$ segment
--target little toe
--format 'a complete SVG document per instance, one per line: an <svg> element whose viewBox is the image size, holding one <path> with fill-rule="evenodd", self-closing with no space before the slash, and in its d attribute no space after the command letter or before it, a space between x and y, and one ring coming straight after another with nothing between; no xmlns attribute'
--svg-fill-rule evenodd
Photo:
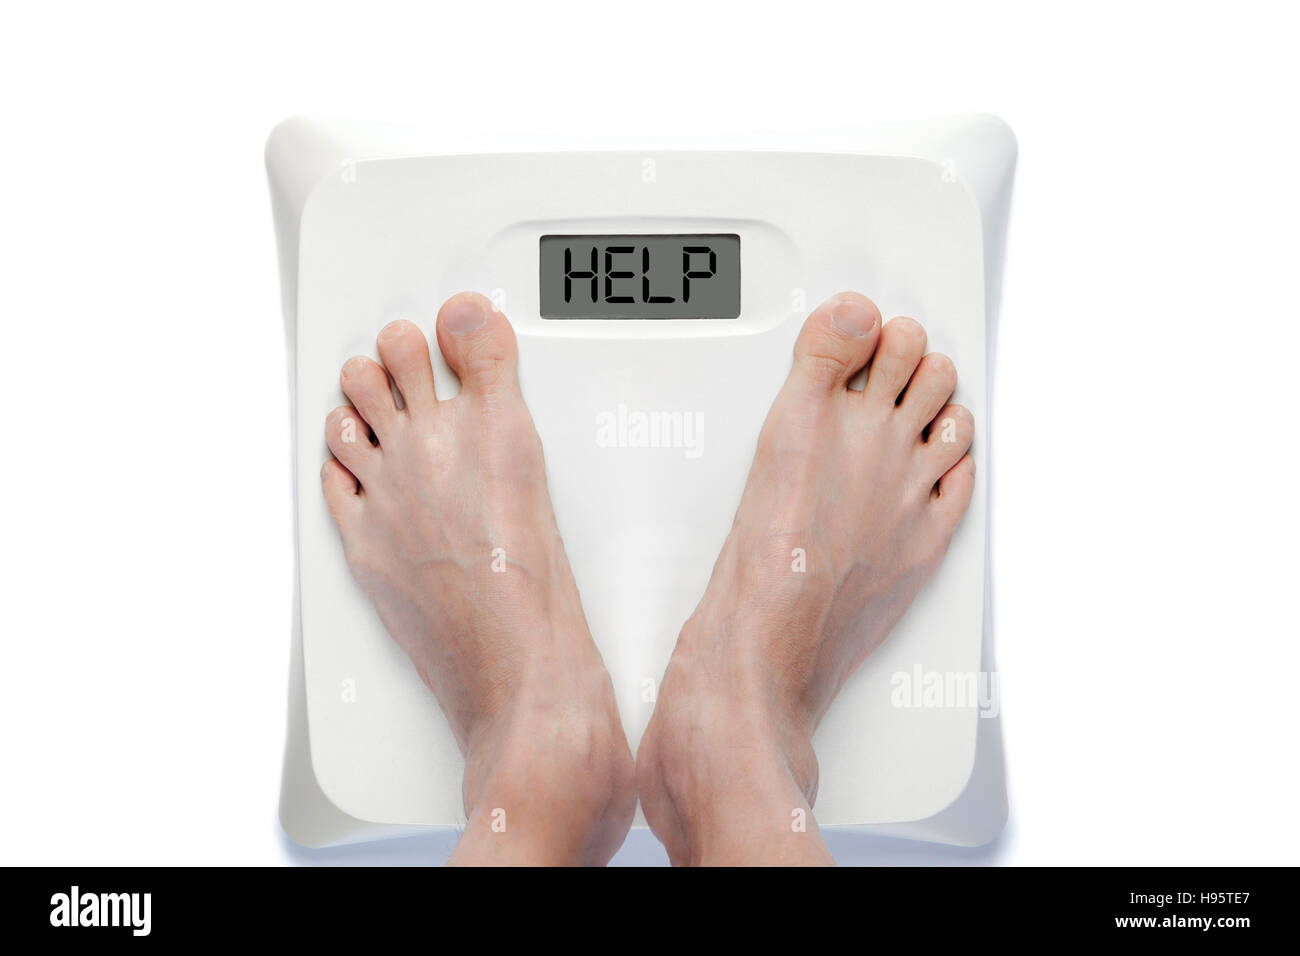
<svg viewBox="0 0 1300 956"><path fill-rule="evenodd" d="M432 411L436 402L428 343L423 333L413 322L398 320L387 324L378 335L377 346L380 359L396 384L407 410L418 416Z"/></svg>
<svg viewBox="0 0 1300 956"><path fill-rule="evenodd" d="M816 388L827 390L844 389L851 378L867 364L877 346L881 325L880 312L871 300L855 292L843 292L832 298L813 311L806 320L795 346L795 360L791 381L802 381Z"/></svg>
<svg viewBox="0 0 1300 956"><path fill-rule="evenodd" d="M341 527L350 523L359 515L362 503L358 483L354 475L337 460L331 459L325 462L321 470L322 490L329 512L335 523Z"/></svg>
<svg viewBox="0 0 1300 956"><path fill-rule="evenodd" d="M975 474L975 465L973 456L967 453L947 472L943 475L932 495L932 501L936 515L945 525L945 531L950 535L968 508L973 494Z"/></svg>
<svg viewBox="0 0 1300 956"><path fill-rule="evenodd" d="M880 333L880 341L872 358L863 395L867 401L877 406L892 408L915 372L925 352L926 334L922 326L912 318L896 317L884 325Z"/></svg>

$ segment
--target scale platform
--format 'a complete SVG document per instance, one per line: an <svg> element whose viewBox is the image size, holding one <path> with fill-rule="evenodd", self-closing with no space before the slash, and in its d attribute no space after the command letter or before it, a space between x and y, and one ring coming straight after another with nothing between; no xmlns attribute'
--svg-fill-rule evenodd
<svg viewBox="0 0 1300 956"><path fill-rule="evenodd" d="M441 134L295 118L274 129L267 150L291 368L297 571L288 732L280 807L281 826L300 845L323 846L463 826L462 759L438 706L351 577L319 488L326 414L341 403L338 369L353 354L374 355L376 334L391 319L411 318L429 335L440 398L459 389L432 336L433 318L444 299L463 289L487 294L509 317L518 336L521 387L543 442L554 509L593 634L611 674L625 730L634 751L652 713L654 694L681 626L696 606L732 521L766 412L790 369L792 344L808 310L839 290L861 290L888 316L912 315L960 371L956 397L975 415L976 490L944 562L890 637L846 684L815 736L821 782L815 813L820 826L962 845L982 845L998 835L1007 813L992 647L988 553L989 399L997 302L1016 145L1008 126L992 116L968 116L797 141L768 137L665 148L468 142ZM682 280L692 281L693 305L683 301ZM653 441L641 426L658 421Z"/></svg>

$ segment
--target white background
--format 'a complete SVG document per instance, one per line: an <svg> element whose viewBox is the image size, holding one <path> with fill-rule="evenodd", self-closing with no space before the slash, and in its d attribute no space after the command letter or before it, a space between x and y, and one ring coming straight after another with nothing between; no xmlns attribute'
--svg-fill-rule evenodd
<svg viewBox="0 0 1300 956"><path fill-rule="evenodd" d="M801 130L976 110L1003 115L1020 140L995 396L995 590L1012 821L992 848L960 852L880 840L841 850L843 861L1174 864L1296 863L1298 560L1296 365L1300 343L1300 136L1297 131L1295 25L1244 2L1211 16L1182 5L1088 4L1069 14L1043 4L593 3L398 5L355 0L334 4L219 4L200 14L176 4L10 8L0 39L0 283L2 683L0 687L0 862L56 864L252 863L438 859L447 841L423 840L314 854L291 847L274 820L285 713L292 578L287 391L277 272L261 146L274 122L295 112L390 119L487 132ZM642 837L620 859L662 858Z"/></svg>

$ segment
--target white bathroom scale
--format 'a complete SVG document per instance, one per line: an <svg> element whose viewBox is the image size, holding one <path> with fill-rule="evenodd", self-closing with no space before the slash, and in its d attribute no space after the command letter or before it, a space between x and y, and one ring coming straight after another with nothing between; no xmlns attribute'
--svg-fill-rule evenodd
<svg viewBox="0 0 1300 956"><path fill-rule="evenodd" d="M344 402L337 379L347 357L375 353L376 333L392 319L412 319L429 336L439 397L459 389L431 334L438 307L458 290L479 290L508 315L518 337L521 387L544 446L551 497L591 630L612 678L624 727L635 752L678 632L699 601L732 521L768 408L791 368L793 342L809 310L838 291L857 290L873 298L886 318L907 314L925 325L931 350L949 354L961 375L955 399L975 415L976 493L943 563L893 633L844 686L814 738L821 774L815 813L820 826L963 845L986 844L1002 829L1007 810L992 658L988 552L989 392L1002 255L1016 148L1010 129L995 117L969 116L839 135L670 144L478 143L441 134L297 118L277 126L267 146L291 369L297 570L289 723L280 810L284 831L300 845L320 846L464 826L461 756L441 711L350 575L319 486L326 414ZM871 503L844 501L846 513Z"/></svg>

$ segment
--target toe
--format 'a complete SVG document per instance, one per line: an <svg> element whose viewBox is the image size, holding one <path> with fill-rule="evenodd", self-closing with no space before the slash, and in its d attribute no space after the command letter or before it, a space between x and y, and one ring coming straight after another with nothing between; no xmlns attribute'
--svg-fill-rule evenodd
<svg viewBox="0 0 1300 956"><path fill-rule="evenodd" d="M884 325L880 333L880 341L871 362L864 393L867 400L875 404L893 406L916 370L925 350L926 334L921 325L909 317L896 317Z"/></svg>
<svg viewBox="0 0 1300 956"><path fill-rule="evenodd" d="M872 301L857 293L847 292L833 297L813 311L806 320L795 346L795 364L791 377L800 379L816 387L829 390L846 388L849 379L866 365L876 347L880 333L881 319L879 311Z"/></svg>
<svg viewBox="0 0 1300 956"><path fill-rule="evenodd" d="M404 320L397 320L386 325L379 334L377 341L379 357L396 384L407 410L418 415L431 411L435 404L434 384L427 339L414 323Z"/></svg>
<svg viewBox="0 0 1300 956"><path fill-rule="evenodd" d="M350 406L340 406L327 416L325 429L327 446L336 459L364 485L379 461L380 453L370 439L370 428L356 409Z"/></svg>
<svg viewBox="0 0 1300 956"><path fill-rule="evenodd" d="M330 459L322 466L321 473L322 488L328 509L334 521L341 527L351 522L360 511L361 501L357 481L352 473L336 460Z"/></svg>
<svg viewBox="0 0 1300 956"><path fill-rule="evenodd" d="M957 383L957 370L950 358L938 353L931 353L923 357L906 387L900 409L904 418L917 433L931 422L952 396Z"/></svg>
<svg viewBox="0 0 1300 956"><path fill-rule="evenodd" d="M485 296L465 291L454 296L440 308L436 324L437 341L445 359L460 381L462 389L474 393L488 393L517 386L516 370L517 346L513 330L508 320Z"/></svg>
<svg viewBox="0 0 1300 956"><path fill-rule="evenodd" d="M923 480L930 483L936 482L968 454L974 435L974 420L972 414L961 405L947 405L939 412L926 430L924 447L922 455L924 473Z"/></svg>
<svg viewBox="0 0 1300 956"><path fill-rule="evenodd" d="M397 408L391 389L387 372L377 362L362 356L357 356L348 360L343 366L340 379L343 393L380 438L381 444L385 433L396 423Z"/></svg>
<svg viewBox="0 0 1300 956"><path fill-rule="evenodd" d="M948 526L947 530L950 534L966 511L970 503L974 488L975 468L973 456L966 454L946 473L942 476L932 497L934 506L938 515Z"/></svg>

